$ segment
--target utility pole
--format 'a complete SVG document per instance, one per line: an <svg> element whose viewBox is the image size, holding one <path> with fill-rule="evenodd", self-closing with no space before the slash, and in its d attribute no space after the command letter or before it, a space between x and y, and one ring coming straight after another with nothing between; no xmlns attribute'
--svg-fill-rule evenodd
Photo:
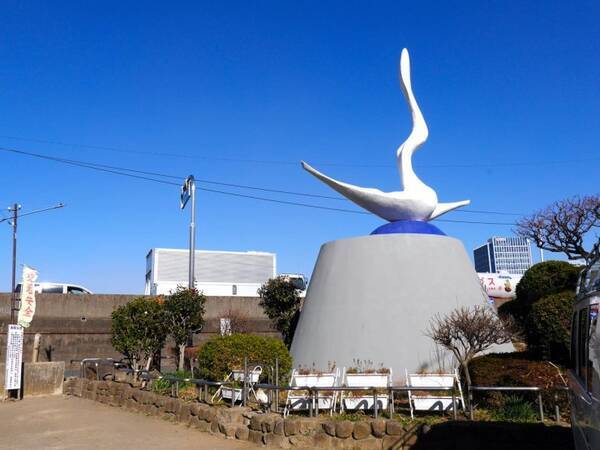
<svg viewBox="0 0 600 450"><path fill-rule="evenodd" d="M8 208L9 211L13 212L12 223L13 238L12 242L13 246L12 251L12 272L11 295L11 324L16 324L16 312L18 309L16 303L16 295L15 291L16 285L16 263L17 241L17 228L18 212L22 206L16 203L15 203L12 208Z"/></svg>
<svg viewBox="0 0 600 450"><path fill-rule="evenodd" d="M186 179L181 189L180 202L181 209L184 209L188 201L191 197L191 219L189 229L189 271L188 288L191 289L195 287L195 230L195 211L196 207L195 200L195 180L193 175L189 175Z"/></svg>
<svg viewBox="0 0 600 450"><path fill-rule="evenodd" d="M0 219L0 223L9 220L12 227L13 242L12 257L12 269L11 292L11 324L16 324L18 307L17 306L17 296L15 291L16 285L16 273L17 239L17 232L18 218L21 217L60 208L65 207L61 202L54 206L42 209L32 211L19 215L18 212L22 206L14 202L13 206L8 208L8 211L12 212L12 217L8 218Z"/></svg>

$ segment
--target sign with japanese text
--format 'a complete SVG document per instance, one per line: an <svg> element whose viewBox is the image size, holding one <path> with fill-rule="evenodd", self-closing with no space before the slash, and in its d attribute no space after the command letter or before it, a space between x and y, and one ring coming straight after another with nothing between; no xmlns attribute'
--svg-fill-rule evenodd
<svg viewBox="0 0 600 450"><path fill-rule="evenodd" d="M18 315L18 324L25 328L29 327L35 313L36 304L35 297L35 284L38 274L36 271L24 265L23 271L23 275L20 295L21 303Z"/></svg>
<svg viewBox="0 0 600 450"><path fill-rule="evenodd" d="M6 359L5 382L4 390L21 389L21 371L22 363L23 341L23 328L19 325L8 325Z"/></svg>

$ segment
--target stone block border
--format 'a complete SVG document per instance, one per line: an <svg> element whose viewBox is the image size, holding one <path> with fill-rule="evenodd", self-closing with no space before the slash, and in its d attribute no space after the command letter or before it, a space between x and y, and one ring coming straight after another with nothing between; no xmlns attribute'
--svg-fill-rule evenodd
<svg viewBox="0 0 600 450"><path fill-rule="evenodd" d="M133 387L126 383L71 378L64 382L64 393L178 423L225 438L243 440L266 447L286 449L323 449L432 450L492 450L496 449L527 450L541 448L548 450L569 450L574 448L570 427L553 424L455 421L444 422L431 427L417 423L406 425L394 420L372 419L355 422L344 420L333 420L325 414L318 418L296 417L283 418L277 414L257 412L249 408L218 406L163 396Z"/></svg>
<svg viewBox="0 0 600 450"><path fill-rule="evenodd" d="M198 402L191 402L180 399L167 397L133 387L128 384L109 381L97 381L75 378L70 378L64 382L64 394L92 400L105 404L183 424L203 432L207 432L230 439L246 440L258 445L284 449L300 448L305 449L324 448L347 449L390 449L401 450L410 449L417 441L418 436L428 431L428 426L420 424L405 426L395 420L376 419L354 422L343 420L332 420L327 416L317 418L297 417L283 418L277 414L256 412L249 408L213 406Z"/></svg>

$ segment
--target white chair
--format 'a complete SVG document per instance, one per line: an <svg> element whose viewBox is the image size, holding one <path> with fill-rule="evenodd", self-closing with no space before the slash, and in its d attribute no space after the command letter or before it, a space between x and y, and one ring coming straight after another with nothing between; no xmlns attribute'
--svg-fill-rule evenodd
<svg viewBox="0 0 600 450"><path fill-rule="evenodd" d="M389 401L393 401L393 392L391 398L387 390L392 383L392 370L390 368L388 373L367 372L359 373L348 373L346 368L343 369L342 386L349 387L371 387L386 390L386 394L377 395L377 404L379 410L383 410L388 409ZM372 391L354 391L355 395L347 395L342 390L340 401L340 410L369 410L374 409L375 401Z"/></svg>
<svg viewBox="0 0 600 450"><path fill-rule="evenodd" d="M234 404L237 402L242 402L243 389L224 385L218 388L212 398L213 403L217 400L226 399L230 400ZM258 401L254 386L259 380L262 373L262 366L255 366L253 369L248 371L248 378L247 382L248 390L248 396L252 395ZM236 370L231 371L224 380L226 382L238 382L243 383L245 378L244 370Z"/></svg>
<svg viewBox="0 0 600 450"><path fill-rule="evenodd" d="M305 391L288 391L284 413L284 417L288 416L290 411L307 410L311 408L311 404L314 411L317 405L319 410L329 410L331 415L335 411L338 392L334 391L328 392L319 391L316 396L316 401ZM332 372L320 373L299 373L298 369L294 369L291 374L290 387L317 387L322 388L335 387L339 386L340 372L338 368Z"/></svg>
<svg viewBox="0 0 600 450"><path fill-rule="evenodd" d="M437 387L446 388L458 387L458 394L454 398L456 405L464 409L464 400L461 386L457 371L447 374L409 374L406 369L406 385L418 392L418 387L427 388ZM422 391L418 394L414 394L412 390L408 390L408 395L411 414L411 418L414 418L414 411L436 411L445 412L453 409L452 401L453 396L445 394L437 394L431 391Z"/></svg>

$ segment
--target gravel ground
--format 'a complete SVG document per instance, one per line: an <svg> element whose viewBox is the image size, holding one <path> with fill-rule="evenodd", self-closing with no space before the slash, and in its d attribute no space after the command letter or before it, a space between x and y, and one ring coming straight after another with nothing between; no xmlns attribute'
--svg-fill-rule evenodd
<svg viewBox="0 0 600 450"><path fill-rule="evenodd" d="M28 399L17 402L8 402L0 403L0 449L29 450L54 449L91 450L141 450L164 449L189 450L253 449L260 448L245 442L228 440L155 418L129 412L90 401L73 397L53 396Z"/></svg>

